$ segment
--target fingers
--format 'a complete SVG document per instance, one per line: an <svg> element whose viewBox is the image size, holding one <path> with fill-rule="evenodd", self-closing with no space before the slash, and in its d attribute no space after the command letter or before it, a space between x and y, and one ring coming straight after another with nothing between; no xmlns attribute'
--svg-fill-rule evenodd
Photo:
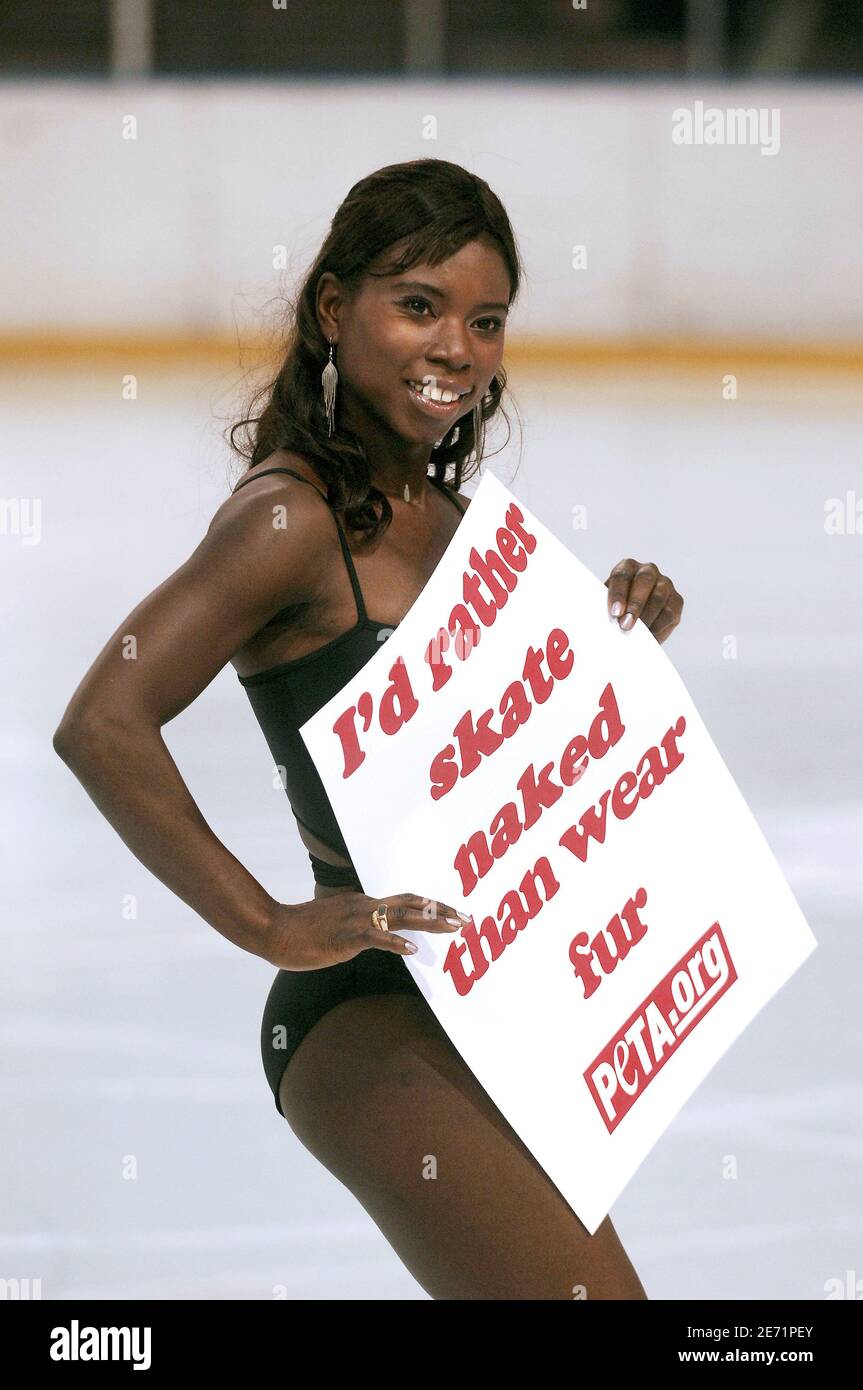
<svg viewBox="0 0 863 1390"><path fill-rule="evenodd" d="M379 949L394 950L400 953L413 954L417 949L415 944L398 935L394 927L410 930L423 930L432 932L452 934L471 921L471 917L437 900L410 893L402 893L386 897L386 911L387 931L375 927L371 920L361 933L364 944ZM378 900L367 897L366 901L369 905L369 920L372 911L381 905Z"/></svg>
<svg viewBox="0 0 863 1390"><path fill-rule="evenodd" d="M392 952L402 955L416 953L417 948L415 944L389 931L385 932L370 926L359 934L359 940L363 949L374 949Z"/></svg>
<svg viewBox="0 0 863 1390"><path fill-rule="evenodd" d="M629 591L624 613L620 620L621 629L628 632L634 625L635 621L639 618L653 591L660 574L656 565L651 563L638 566L630 581Z"/></svg>
<svg viewBox="0 0 863 1390"><path fill-rule="evenodd" d="M470 922L472 918L437 900L410 893L402 893L386 897L388 926L413 930L424 930L434 932L450 932ZM378 900L371 900L374 907L380 906Z"/></svg>
<svg viewBox="0 0 863 1390"><path fill-rule="evenodd" d="M663 575L654 563L640 564L631 558L626 558L614 567L607 581L609 617L618 619L622 631L631 631L639 617L659 642L664 641L680 620L683 606L683 599L668 576Z"/></svg>
<svg viewBox="0 0 863 1390"><path fill-rule="evenodd" d="M657 642L661 645L670 635L677 625L677 620L671 620L653 628L652 632Z"/></svg>
<svg viewBox="0 0 863 1390"><path fill-rule="evenodd" d="M684 602L683 598L676 590L670 580L661 577L663 585L664 602L657 612L652 611L653 598L645 608L642 618L657 641L661 644L680 623Z"/></svg>
<svg viewBox="0 0 863 1390"><path fill-rule="evenodd" d="M669 578L660 574L657 579L639 615L646 626L652 630L656 621L665 610L673 591L673 586Z"/></svg>
<svg viewBox="0 0 863 1390"><path fill-rule="evenodd" d="M629 594L631 580L638 568L638 562L631 558L627 558L622 560L614 567L606 581L608 589L608 608L610 618L620 618L624 615Z"/></svg>

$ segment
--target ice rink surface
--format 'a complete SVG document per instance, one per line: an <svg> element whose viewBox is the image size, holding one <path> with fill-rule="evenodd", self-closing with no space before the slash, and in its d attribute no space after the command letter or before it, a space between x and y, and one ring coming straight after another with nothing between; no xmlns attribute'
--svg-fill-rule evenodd
<svg viewBox="0 0 863 1390"><path fill-rule="evenodd" d="M42 1298L426 1299L356 1199L306 1152L277 1113L260 1064L259 1022L274 969L223 939L138 863L52 749L51 736L78 681L123 617L192 552L229 487L230 459L219 432L232 413L235 375L214 365L91 365L2 367L3 497L27 499L30 524L2 535L4 615L2 1038L1 1278L42 1279ZM615 1204L611 1217L652 1299L825 1298L831 1282L863 1279L863 1108L861 1007L863 848L861 677L863 673L863 535L824 529L831 498L863 513L863 404L858 377L733 363L708 366L508 371L524 429L490 467L602 580L622 556L656 561L686 598L683 622L665 646L787 878L820 946L746 1030L679 1113ZM198 700L163 731L170 750L211 828L276 898L299 902L313 895L309 863L242 688L228 665ZM738 399L722 399L725 373L737 373ZM137 375L137 399L121 399L125 372Z"/></svg>

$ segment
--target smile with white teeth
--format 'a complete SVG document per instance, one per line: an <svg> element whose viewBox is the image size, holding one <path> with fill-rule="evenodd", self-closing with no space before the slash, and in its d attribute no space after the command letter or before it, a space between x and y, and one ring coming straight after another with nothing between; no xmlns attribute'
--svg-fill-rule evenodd
<svg viewBox="0 0 863 1390"><path fill-rule="evenodd" d="M458 393L434 386L430 383L422 383L409 380L408 385L411 393L425 404L431 405L436 411L449 411L467 395L469 391Z"/></svg>

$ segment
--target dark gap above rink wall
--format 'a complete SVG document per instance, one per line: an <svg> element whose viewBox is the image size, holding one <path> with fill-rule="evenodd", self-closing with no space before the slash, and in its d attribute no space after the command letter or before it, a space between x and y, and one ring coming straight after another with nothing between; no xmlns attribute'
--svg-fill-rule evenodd
<svg viewBox="0 0 863 1390"><path fill-rule="evenodd" d="M558 78L709 76L809 78L850 78L863 72L863 7L858 0L810 0L805 5L765 4L763 0L469 0L206 0L105 0L5 0L0 12L0 76L154 76L287 78L379 75L505 77L531 75Z"/></svg>

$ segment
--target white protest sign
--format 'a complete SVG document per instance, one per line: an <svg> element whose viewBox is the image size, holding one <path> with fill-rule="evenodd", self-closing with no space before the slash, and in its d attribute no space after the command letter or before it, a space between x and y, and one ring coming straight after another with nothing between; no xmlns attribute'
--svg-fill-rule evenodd
<svg viewBox="0 0 863 1390"><path fill-rule="evenodd" d="M451 935L406 931L420 950L404 963L462 1057L592 1235L636 1169L703 1077L817 944L773 856L667 655L641 622L627 634L607 618L607 588L488 471L439 564L404 620L359 673L302 728L366 893L384 902L388 893L414 892L471 913L472 923Z"/></svg>

